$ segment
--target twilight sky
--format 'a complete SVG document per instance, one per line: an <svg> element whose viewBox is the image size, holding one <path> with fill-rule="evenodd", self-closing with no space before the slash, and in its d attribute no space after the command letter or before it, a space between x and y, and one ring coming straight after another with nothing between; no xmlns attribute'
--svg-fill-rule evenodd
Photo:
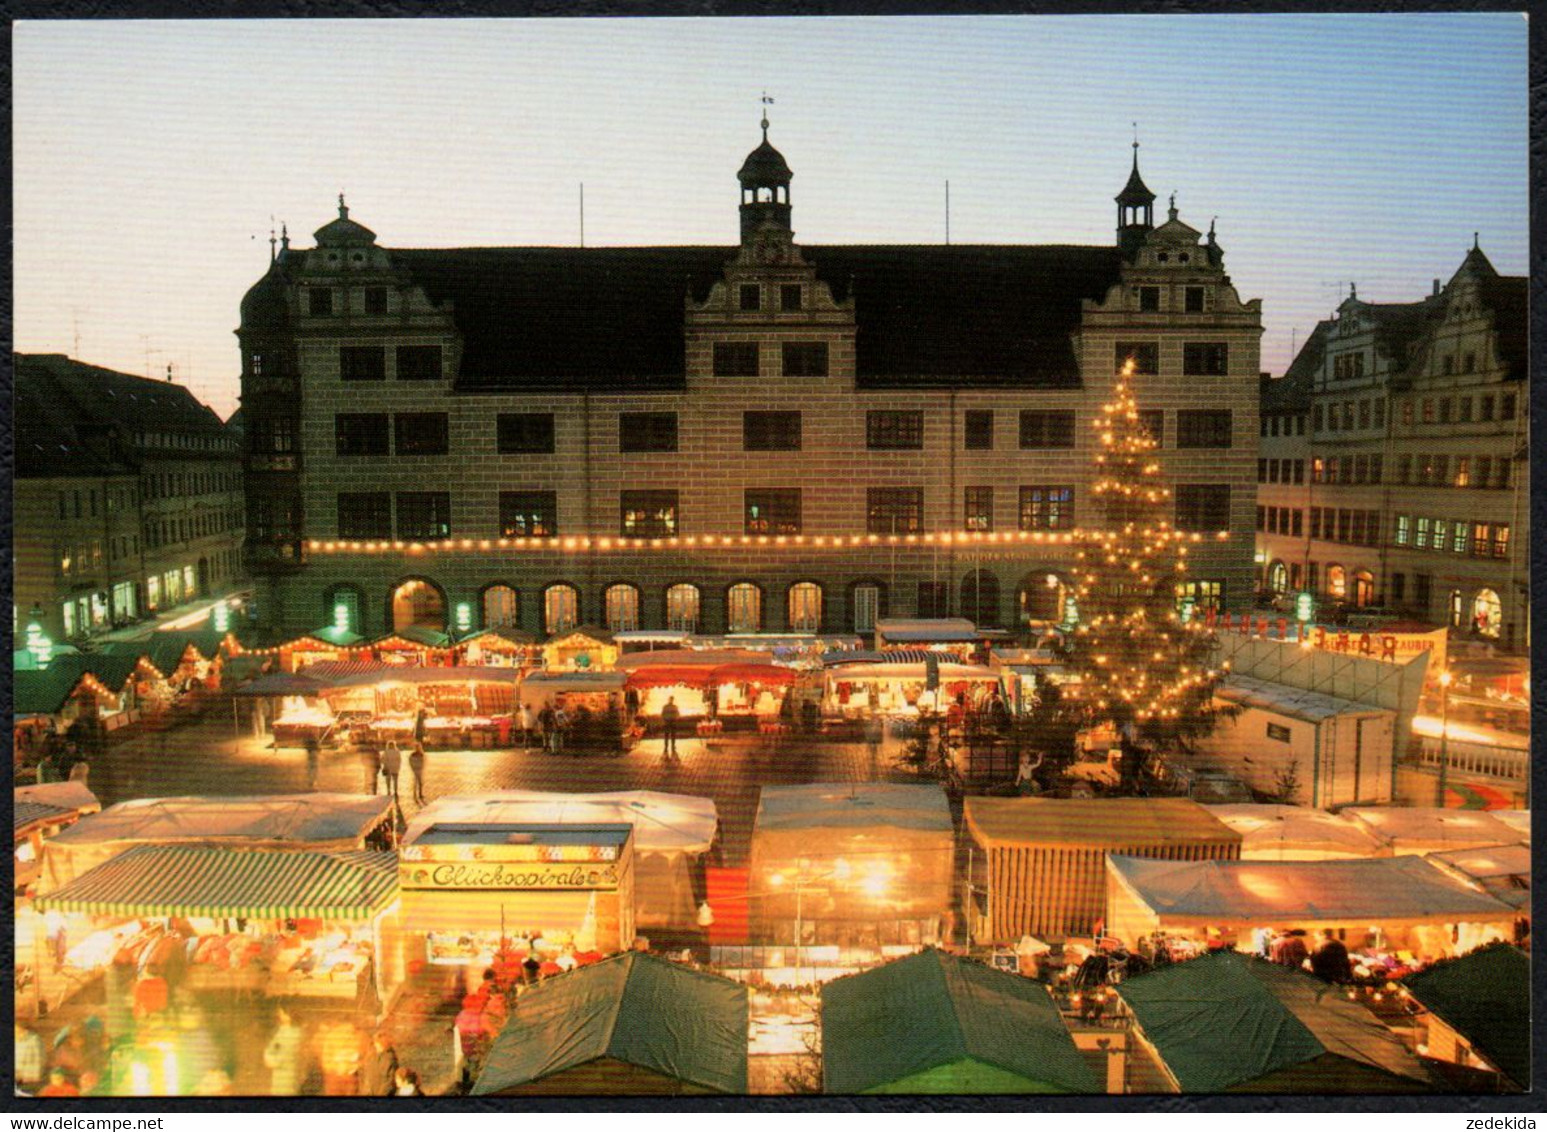
<svg viewBox="0 0 1547 1132"><path fill-rule="evenodd" d="M771 137L790 161L797 241L931 243L944 240L944 181L950 181L952 243L1110 243L1137 119L1143 176L1161 200L1176 190L1182 219L1203 231L1215 215L1228 269L1243 296L1264 301L1263 368L1279 374L1309 330L1357 280L1361 298L1415 300L1458 267L1474 233L1501 272L1527 272L1527 24L1520 13L1380 15L1100 16L754 19L19 22L13 29L15 344L21 352L61 352L132 373L174 374L225 416L238 404L237 303L267 266L270 217L287 222L297 247L333 215L338 191L386 247L578 243L578 184L584 181L586 244L734 243L737 231L735 170L758 139L759 94L774 96Z"/></svg>

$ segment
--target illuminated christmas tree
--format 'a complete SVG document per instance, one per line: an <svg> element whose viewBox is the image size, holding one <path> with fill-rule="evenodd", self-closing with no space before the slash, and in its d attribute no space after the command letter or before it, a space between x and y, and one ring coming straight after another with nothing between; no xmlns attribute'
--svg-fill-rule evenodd
<svg viewBox="0 0 1547 1132"><path fill-rule="evenodd" d="M1158 442L1145 427L1130 385L1134 364L1131 358L1120 374L1112 397L1095 421L1099 443L1092 494L1097 517L1106 527L1082 531L1077 537L1074 593L1079 623L1067 642L1068 668L1080 677L1078 696L1088 726L1114 725L1123 751L1122 777L1125 788L1137 789L1154 754L1186 753L1191 741L1211 731L1224 711L1214 704L1214 689L1224 673L1211 667L1213 637L1201 620L1182 610L1179 595L1188 573L1188 548L1200 537L1174 528L1172 494L1163 481L1155 452Z"/></svg>

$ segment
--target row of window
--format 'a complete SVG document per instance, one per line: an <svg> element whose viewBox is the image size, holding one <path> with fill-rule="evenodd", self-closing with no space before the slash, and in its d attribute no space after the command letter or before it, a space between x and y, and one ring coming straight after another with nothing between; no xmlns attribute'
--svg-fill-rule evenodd
<svg viewBox="0 0 1547 1132"><path fill-rule="evenodd" d="M1386 399L1382 397L1362 399L1358 401L1348 400L1338 403L1317 403L1312 406L1312 432L1330 432L1381 429L1385 428L1386 410Z"/></svg>
<svg viewBox="0 0 1547 1132"><path fill-rule="evenodd" d="M792 312L802 310L804 303L803 295L804 287L799 283L784 283L768 289L769 295L778 294L778 309L785 312ZM741 283L738 288L738 306L741 311L757 311L763 309L765 300L765 289L760 283Z"/></svg>
<svg viewBox="0 0 1547 1132"><path fill-rule="evenodd" d="M1418 422L1424 424L1441 424L1504 421L1516 419L1517 397L1514 392L1476 395L1474 419L1474 397L1470 395L1462 396L1426 397L1419 399L1404 399L1401 404L1401 420L1404 425L1414 425L1416 416Z"/></svg>
<svg viewBox="0 0 1547 1132"><path fill-rule="evenodd" d="M1400 485L1433 486L1501 490L1511 487L1513 462L1509 456L1463 455L1452 458L1444 454L1401 454L1396 457L1393 483ZM1381 454L1315 458L1312 463L1312 482L1330 484L1381 484L1383 475L1383 458ZM1264 465L1272 483L1272 462L1259 460L1259 482L1263 482Z"/></svg>
<svg viewBox="0 0 1547 1132"><path fill-rule="evenodd" d="M221 435L153 432L142 431L134 434L137 446L144 448L168 448L211 451L235 451L236 441L230 435ZM130 399L138 399L132 395Z"/></svg>
<svg viewBox="0 0 1547 1132"><path fill-rule="evenodd" d="M1260 532L1298 537L1302 535L1303 525L1303 511L1295 508L1272 506L1257 506L1256 511L1256 529Z"/></svg>
<svg viewBox="0 0 1547 1132"><path fill-rule="evenodd" d="M1224 376L1228 374L1229 355L1228 344L1221 342L1184 342L1182 373L1186 376ZM1115 344L1114 361L1118 372L1131 363L1133 374L1153 376L1160 373L1160 347L1157 341L1121 341Z"/></svg>
<svg viewBox="0 0 1547 1132"><path fill-rule="evenodd" d="M152 549L236 530L241 526L242 516L240 507L212 509L170 517L148 517L145 521L145 537L147 549Z"/></svg>
<svg viewBox="0 0 1547 1132"><path fill-rule="evenodd" d="M347 313L348 302L351 292L338 288L314 286L307 288L307 314L312 317L325 317L333 315L337 309L340 313ZM364 288L354 293L358 300L358 310L367 315L384 315L388 313L388 289L382 286Z"/></svg>
<svg viewBox="0 0 1547 1132"><path fill-rule="evenodd" d="M1304 459L1275 458L1267 459L1259 458L1257 465L1257 483L1266 483L1303 484L1306 464Z"/></svg>
<svg viewBox="0 0 1547 1132"><path fill-rule="evenodd" d="M337 497L337 537L347 539L385 539L438 540L452 537L450 492L396 492L396 525L393 492L341 492ZM670 537L682 534L678 492L671 490L627 490L619 493L619 534L625 537ZM499 493L499 536L505 538L552 538L559 534L556 491L511 491ZM889 487L866 489L866 532L874 534L910 534L924 531L923 487ZM744 533L761 535L802 533L802 491L796 488L757 488L744 491ZM1027 485L1019 488L1017 517L1020 531L1060 531L1074 528L1074 488L1067 485ZM1213 532L1229 528L1230 490L1228 485L1179 485L1175 490L1177 527L1187 531ZM966 529L988 531L995 529L993 487L972 486L964 490Z"/></svg>
<svg viewBox="0 0 1547 1132"><path fill-rule="evenodd" d="M379 345L348 345L339 347L340 378L346 381L381 381L387 378L387 348ZM442 347L438 345L397 345L393 352L395 366L394 374L397 379L409 381L442 379L443 375Z"/></svg>
<svg viewBox="0 0 1547 1132"><path fill-rule="evenodd" d="M760 341L737 341L714 342L712 353L712 374L717 377L757 377L761 375L762 353ZM786 377L825 377L829 375L829 354L828 343L824 341L785 341L780 343L781 374Z"/></svg>
<svg viewBox="0 0 1547 1132"><path fill-rule="evenodd" d="M1452 589L1446 598L1448 621L1452 628L1469 630L1485 637L1512 635L1512 627L1503 625L1501 601L1495 591L1484 587L1473 596L1469 610L1461 589ZM1318 591L1319 564L1310 561L1305 572L1306 588L1338 601L1351 600L1359 607L1379 602L1374 575L1368 571L1351 571L1339 564L1329 564L1325 570L1326 590ZM1271 592L1280 595L1301 589L1302 573L1300 563L1273 561L1266 570L1266 585ZM1432 598L1432 575L1415 572L1412 605L1427 614ZM1407 574L1393 571L1389 576L1388 600L1393 606L1407 605Z"/></svg>
<svg viewBox="0 0 1547 1132"><path fill-rule="evenodd" d="M232 492L240 489L237 473L233 471L204 471L198 472L152 474L141 478L141 497L146 500L202 495L220 492Z"/></svg>
<svg viewBox="0 0 1547 1132"><path fill-rule="evenodd" d="M1271 414L1262 416L1260 420L1260 434L1264 437L1305 435L1306 427L1306 415L1302 414Z"/></svg>
<svg viewBox="0 0 1547 1132"><path fill-rule="evenodd" d="M1317 457L1312 460L1311 471L1312 483L1337 485L1378 484L1382 482L1384 468L1382 455L1378 453L1353 455L1338 457Z"/></svg>
<svg viewBox="0 0 1547 1132"><path fill-rule="evenodd" d="M1381 540L1381 516L1379 510L1311 507L1309 519L1309 538L1322 540L1355 545L1379 545Z"/></svg>
<svg viewBox="0 0 1547 1132"><path fill-rule="evenodd" d="M1157 313L1161 311L1162 287L1154 285L1140 285L1132 289L1136 307L1142 313ZM1183 286L1182 291L1182 312L1187 313L1204 313L1209 290L1203 286ZM1178 263L1185 265L1190 261L1191 253L1183 252L1178 255ZM1170 252L1159 252L1156 259L1162 263L1169 262Z"/></svg>
<svg viewBox="0 0 1547 1132"><path fill-rule="evenodd" d="M1392 541L1394 545L1481 557L1503 558L1508 556L1510 543L1510 525L1506 523L1475 522L1399 514L1394 519Z"/></svg>

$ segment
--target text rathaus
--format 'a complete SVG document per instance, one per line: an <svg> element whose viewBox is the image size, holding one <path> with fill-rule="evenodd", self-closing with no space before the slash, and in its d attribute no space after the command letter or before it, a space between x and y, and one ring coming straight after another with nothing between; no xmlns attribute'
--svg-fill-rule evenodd
<svg viewBox="0 0 1547 1132"><path fill-rule="evenodd" d="M741 165L738 246L386 249L343 205L306 250L284 246L241 304L242 399L247 441L248 550L263 619L284 632L337 624L370 636L414 626L434 630L503 626L550 634L582 624L709 633L867 633L880 616L963 616L988 629L1060 619L1072 531L1102 521L1091 510L1093 422L1126 361L1183 528L1204 533L1187 584L1200 605L1240 611L1251 604L1261 306L1232 287L1212 225L1206 237L1170 213L1157 227L1135 153L1112 245L798 245L792 232L791 169L766 136Z"/></svg>

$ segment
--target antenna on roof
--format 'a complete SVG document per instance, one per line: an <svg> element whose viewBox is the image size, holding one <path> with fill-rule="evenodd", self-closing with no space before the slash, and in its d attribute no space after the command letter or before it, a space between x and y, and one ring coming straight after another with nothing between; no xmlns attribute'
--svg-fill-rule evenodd
<svg viewBox="0 0 1547 1132"><path fill-rule="evenodd" d="M169 384L173 382L173 363L169 361L166 365L166 380Z"/></svg>

